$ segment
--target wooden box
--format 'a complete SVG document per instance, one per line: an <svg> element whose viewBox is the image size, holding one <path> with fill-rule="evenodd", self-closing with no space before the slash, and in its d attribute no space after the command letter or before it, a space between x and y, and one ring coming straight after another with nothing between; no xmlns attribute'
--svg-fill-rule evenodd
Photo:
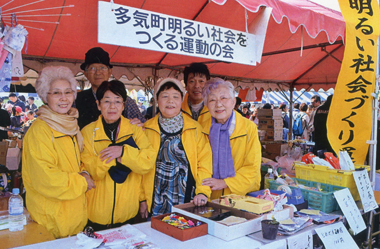
<svg viewBox="0 0 380 249"><path fill-rule="evenodd" d="M151 218L151 227L167 235L177 239L181 241L185 241L188 240L205 235L207 235L208 231L208 224L201 221L201 225L185 229L181 229L171 225L162 221L163 218L171 214L172 213L167 213L169 214L165 214L157 216ZM190 220L195 224L200 221L178 213L173 213L175 214L185 218L186 220Z"/></svg>
<svg viewBox="0 0 380 249"><path fill-rule="evenodd" d="M280 109L258 109L258 113L257 115L259 118L260 121L260 117L270 117L268 118L275 117L282 117L282 110Z"/></svg>
<svg viewBox="0 0 380 249"><path fill-rule="evenodd" d="M239 217L245 218L248 220L242 223L228 226L215 221L195 214L192 210L197 207L191 203L187 203L179 205L173 206L172 210L174 211L204 222L208 224L208 234L212 235L226 241L229 241L261 230L261 224L262 216L243 211L233 208L220 205L212 202L208 202L205 207L212 207L216 209L225 209L230 210L232 215Z"/></svg>

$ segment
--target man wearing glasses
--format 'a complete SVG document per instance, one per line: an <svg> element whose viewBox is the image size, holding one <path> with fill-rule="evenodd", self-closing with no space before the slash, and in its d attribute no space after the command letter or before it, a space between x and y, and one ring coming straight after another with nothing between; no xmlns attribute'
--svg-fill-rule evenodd
<svg viewBox="0 0 380 249"><path fill-rule="evenodd" d="M81 64L80 68L84 70L84 74L91 84L91 88L78 93L75 105L79 112L78 124L81 129L90 123L97 120L100 114L96 104L96 91L103 81L108 81L112 73L112 66L110 62L109 54L100 47L94 47L87 51L85 58L85 62ZM127 96L125 105L125 109L123 112L123 116L131 120L131 124L140 124L146 121L134 100Z"/></svg>

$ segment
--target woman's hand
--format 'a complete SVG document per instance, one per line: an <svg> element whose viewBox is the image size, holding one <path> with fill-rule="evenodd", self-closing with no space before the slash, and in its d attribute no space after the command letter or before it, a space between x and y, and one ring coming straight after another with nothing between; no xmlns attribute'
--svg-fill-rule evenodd
<svg viewBox="0 0 380 249"><path fill-rule="evenodd" d="M191 202L192 203L196 206L203 206L207 204L207 202L208 198L202 194L199 194L195 196Z"/></svg>
<svg viewBox="0 0 380 249"><path fill-rule="evenodd" d="M221 190L228 187L223 179L207 178L203 180L202 185L204 186L208 186L210 187L212 191L217 190Z"/></svg>
<svg viewBox="0 0 380 249"><path fill-rule="evenodd" d="M109 159L105 162L108 163L115 159L120 157L122 153L123 147L124 146L111 146L106 148L101 151L100 152L100 160L103 161L107 159Z"/></svg>
<svg viewBox="0 0 380 249"><path fill-rule="evenodd" d="M140 202L140 207L139 212L142 218L148 218L148 209L146 201L142 201L144 202Z"/></svg>
<svg viewBox="0 0 380 249"><path fill-rule="evenodd" d="M82 173L78 173L86 179L87 185L87 190L86 192L90 190L91 189L96 188L95 184L91 177L91 175L90 177L87 173L83 172Z"/></svg>

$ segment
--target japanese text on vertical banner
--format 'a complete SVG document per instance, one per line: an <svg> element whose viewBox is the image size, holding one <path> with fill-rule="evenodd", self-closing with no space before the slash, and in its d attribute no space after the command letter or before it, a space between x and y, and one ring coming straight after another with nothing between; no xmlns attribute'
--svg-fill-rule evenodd
<svg viewBox="0 0 380 249"><path fill-rule="evenodd" d="M343 61L334 94L327 122L328 138L332 147L336 153L341 150L346 150L349 154L353 162L363 164L368 150L368 146L365 141L370 140L372 124L372 99L371 94L374 90L376 75L377 49L377 40L380 33L379 22L380 17L378 4L376 0L339 0L341 10L346 23L346 42Z"/></svg>
<svg viewBox="0 0 380 249"><path fill-rule="evenodd" d="M240 31L225 28L163 14L107 2L99 1L98 12L98 42L115 45L179 54L250 65L254 65L260 61L261 55L257 50L255 39L259 39L255 35Z"/></svg>

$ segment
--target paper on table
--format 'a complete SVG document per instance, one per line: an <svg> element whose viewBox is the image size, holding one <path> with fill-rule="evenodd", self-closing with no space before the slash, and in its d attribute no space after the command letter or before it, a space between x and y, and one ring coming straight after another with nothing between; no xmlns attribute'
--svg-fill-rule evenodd
<svg viewBox="0 0 380 249"><path fill-rule="evenodd" d="M288 248L295 249L313 249L313 236L311 231L297 235L292 236L288 238L287 239Z"/></svg>
<svg viewBox="0 0 380 249"><path fill-rule="evenodd" d="M305 214L316 215L320 215L320 211L318 210L307 209L303 209L298 212L300 212Z"/></svg>
<svg viewBox="0 0 380 249"><path fill-rule="evenodd" d="M285 225L295 224L294 221L293 222L290 218L285 220L280 221L280 224L287 224Z"/></svg>
<svg viewBox="0 0 380 249"><path fill-rule="evenodd" d="M338 222L331 225L315 229L316 232L322 241L326 249L348 248L353 249L358 248L358 247L353 239L350 235L347 230L344 226L342 222Z"/></svg>
<svg viewBox="0 0 380 249"><path fill-rule="evenodd" d="M261 249L287 249L287 244L285 239L277 241L275 241L271 243L269 243L258 248Z"/></svg>
<svg viewBox="0 0 380 249"><path fill-rule="evenodd" d="M355 235L362 231L366 228L366 226L359 210L348 188L344 188L344 189L337 191L334 192L334 195L342 211Z"/></svg>
<svg viewBox="0 0 380 249"><path fill-rule="evenodd" d="M378 208L378 207L377 203L375 199L373 190L371 186L371 183L369 179L367 170L359 170L361 171L357 171L353 172L353 174L355 181L361 200L364 211L364 213L368 213L367 212L375 209Z"/></svg>

